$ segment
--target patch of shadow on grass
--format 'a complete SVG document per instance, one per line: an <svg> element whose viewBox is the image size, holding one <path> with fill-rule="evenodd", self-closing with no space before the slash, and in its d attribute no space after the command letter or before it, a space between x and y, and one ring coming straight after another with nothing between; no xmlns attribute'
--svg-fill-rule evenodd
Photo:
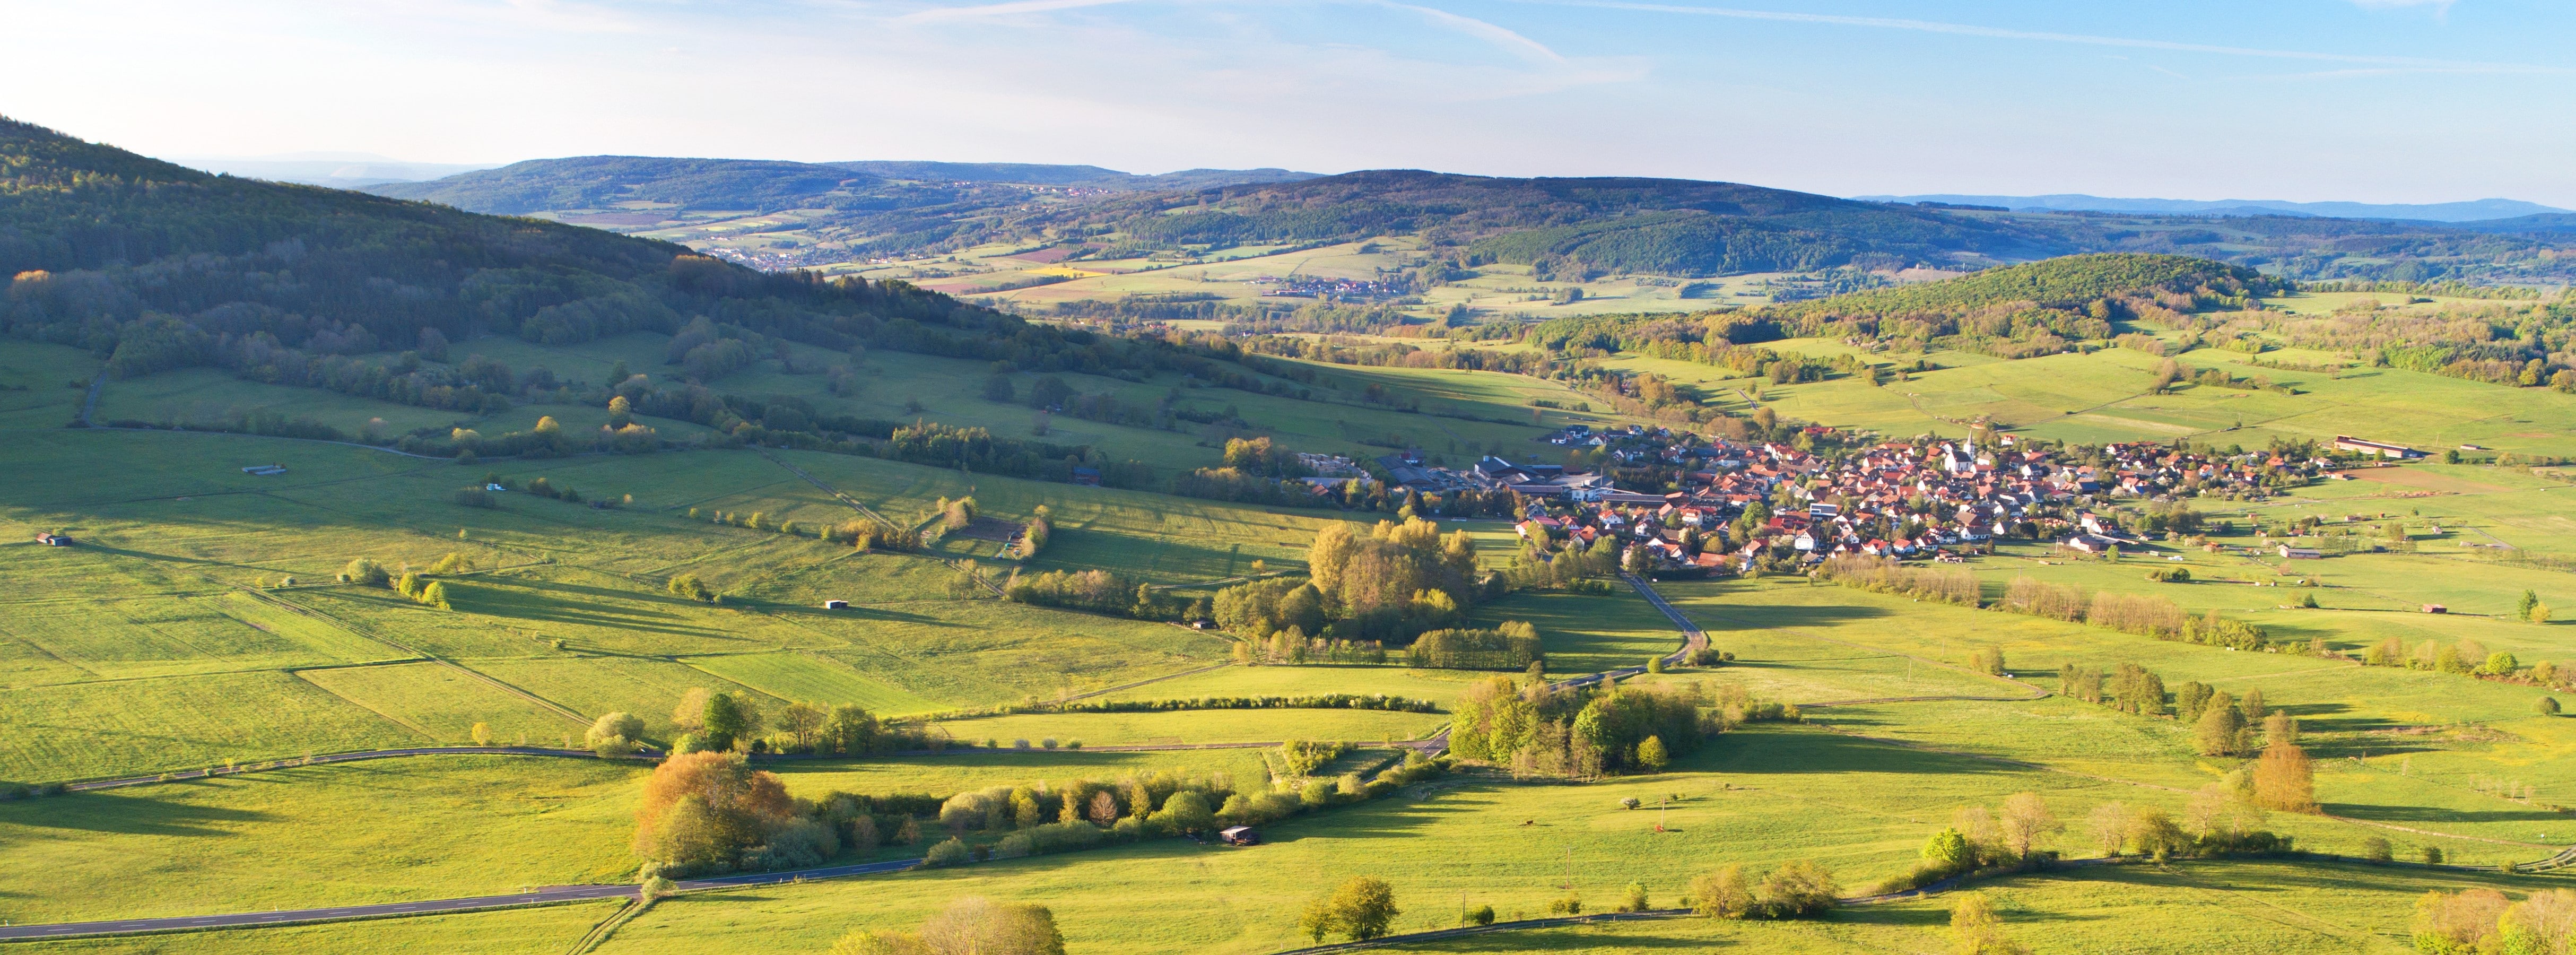
<svg viewBox="0 0 2576 955"><path fill-rule="evenodd" d="M669 622L687 620L683 615L666 611L626 606L606 607L546 601L533 595L514 594L507 588L468 586L454 589L450 601L462 611L505 618L704 638L735 639L718 628Z"/></svg>
<svg viewBox="0 0 2576 955"><path fill-rule="evenodd" d="M76 794L66 801L46 800L34 807L41 811L0 814L0 825L121 834L169 836L225 836L238 835L213 824L265 821L276 817L263 811L228 808L137 795L115 794Z"/></svg>
<svg viewBox="0 0 2576 955"><path fill-rule="evenodd" d="M1726 606L1721 615L1704 612L1691 618L1710 634L1754 630L1772 630L1814 626L1828 626L1889 616L1889 612L1882 608L1859 605L1819 605ZM1693 608L1684 606L1682 610L1689 616Z"/></svg>
<svg viewBox="0 0 2576 955"><path fill-rule="evenodd" d="M1980 774L2022 772L2026 769L1997 760L1919 749L1839 734L1818 732L1800 735L1793 745L1764 745L1767 741L1754 734L1725 734L1704 745L1700 751L1675 762L1673 769L1748 774L1781 773L1827 773Z"/></svg>
<svg viewBox="0 0 2576 955"><path fill-rule="evenodd" d="M1732 939L1692 939L1630 934L1624 931L1587 931L1575 928L1557 928L1532 931L1502 931L1451 940L1390 947L1388 951L1431 952L1521 952L1594 951L1613 946L1620 951L1676 950L1701 951L1744 944ZM1623 923L1599 923L1600 927L1619 926L1637 926L1646 931L1669 923L1662 921Z"/></svg>
<svg viewBox="0 0 2576 955"><path fill-rule="evenodd" d="M2455 810L2436 807L2332 803L2322 805L2328 814L2368 821L2395 822L2474 823L2542 821L2566 820L2566 816L2556 812L2539 809L2501 810Z"/></svg>

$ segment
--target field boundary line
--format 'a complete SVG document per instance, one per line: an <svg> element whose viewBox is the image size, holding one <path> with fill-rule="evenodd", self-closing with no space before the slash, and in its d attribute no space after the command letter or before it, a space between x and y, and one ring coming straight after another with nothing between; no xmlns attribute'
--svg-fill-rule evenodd
<svg viewBox="0 0 2576 955"><path fill-rule="evenodd" d="M410 720L376 708L364 702L335 690L306 676L302 672L290 670L288 674L309 686L382 718L414 733L422 740L432 744L443 742L438 735L426 727Z"/></svg>
<svg viewBox="0 0 2576 955"><path fill-rule="evenodd" d="M591 751L529 746L425 746L351 751L240 764L229 769L205 768L173 771L166 773L98 779L65 783L63 789L70 792L91 791L273 771L317 765L419 756L456 755L499 755L655 762L660 758L649 754L614 757L603 757Z"/></svg>
<svg viewBox="0 0 2576 955"><path fill-rule="evenodd" d="M262 591L236 584L236 588L295 612L327 620L358 636L370 639L453 670L562 716L585 728L591 723L591 719L567 707L490 675L420 649L377 632L373 627L361 625L318 608L307 607Z"/></svg>
<svg viewBox="0 0 2576 955"><path fill-rule="evenodd" d="M907 529L881 515L859 501L806 471L777 457L766 448L754 447L755 451L762 457L823 490L841 502L891 530L903 530Z"/></svg>
<svg viewBox="0 0 2576 955"><path fill-rule="evenodd" d="M1119 692L1155 683L1213 671L1234 665L1230 660L1211 665L1182 671L1060 698L1054 703L1058 705L1107 694Z"/></svg>

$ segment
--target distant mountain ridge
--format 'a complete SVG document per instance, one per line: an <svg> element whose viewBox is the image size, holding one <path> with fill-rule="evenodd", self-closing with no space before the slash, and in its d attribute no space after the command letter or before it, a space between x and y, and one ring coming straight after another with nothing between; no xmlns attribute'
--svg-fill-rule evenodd
<svg viewBox="0 0 2576 955"><path fill-rule="evenodd" d="M420 182L384 183L364 190L389 197L430 201L489 214L524 214L552 210L603 208L621 202L649 202L686 208L771 210L789 208L881 209L955 203L963 198L957 187L1042 186L1133 191L1168 191L1316 178L1316 174L1277 169L1237 170L1194 169L1158 175L1140 175L1084 165L870 161L807 163L773 160L603 155L532 160Z"/></svg>
<svg viewBox="0 0 2576 955"><path fill-rule="evenodd" d="M167 161L202 171L257 179L351 189L390 183L425 181L491 167L498 164L469 164L413 162L367 153L301 153L265 156L190 156L168 157Z"/></svg>
<svg viewBox="0 0 2576 955"><path fill-rule="evenodd" d="M830 162L825 164L890 179L938 180L1102 188L1130 191L1201 188L1252 183L1286 182L1320 178L1322 174L1294 171L1272 167L1240 170L1197 168L1162 174L1136 174L1087 165L1062 165L1011 163L972 163L879 160Z"/></svg>
<svg viewBox="0 0 2576 955"><path fill-rule="evenodd" d="M2229 216L2281 215L2450 222L2473 222L2571 211L2518 200L2495 198L2435 204L2380 204L2349 202L2303 202L2231 199L2210 201L2145 198L2110 198L2081 194L2059 194L2028 196L1931 194L1900 196L1853 196L1862 201L1998 206L2013 210L2087 211Z"/></svg>

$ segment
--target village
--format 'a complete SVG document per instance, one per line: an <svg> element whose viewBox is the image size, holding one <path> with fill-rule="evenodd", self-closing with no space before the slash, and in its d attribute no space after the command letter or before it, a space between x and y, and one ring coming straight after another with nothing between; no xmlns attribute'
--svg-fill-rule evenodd
<svg viewBox="0 0 2576 955"><path fill-rule="evenodd" d="M1985 443L1927 439L1843 445L1857 436L1812 428L1796 444L1840 448L1820 452L1778 442L1746 443L1636 425L1598 431L1576 424L1543 440L1590 467L1512 461L1488 455L1464 470L1427 465L1418 450L1376 458L1377 470L1423 512L1450 515L1493 512L1473 504L1506 494L1522 546L1540 557L1609 544L1620 547L1623 566L1664 575L1729 575L1754 571L1793 572L1842 554L1960 563L2004 538L2047 543L2076 554L2101 554L2176 529L2155 513L2189 499L2255 500L2285 493L2341 466L2323 450L2307 447L2225 453L2144 443L2081 447L2044 446L2003 433ZM2110 512L2116 503L2146 512L2126 527Z"/></svg>

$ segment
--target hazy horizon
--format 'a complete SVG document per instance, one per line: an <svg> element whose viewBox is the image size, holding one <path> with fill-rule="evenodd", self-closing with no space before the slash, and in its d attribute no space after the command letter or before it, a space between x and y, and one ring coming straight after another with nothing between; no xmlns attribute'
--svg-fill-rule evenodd
<svg viewBox="0 0 2576 955"><path fill-rule="evenodd" d="M0 47L1 113L155 155L247 156L320 151L375 153L421 163L474 163L505 156L718 155L822 161L888 155L1152 168L1427 168L1498 176L1622 174L1746 182L1835 195L1953 193L2272 197L2289 201L2444 202L2488 195L2576 207L2560 157L2576 150L2576 131L2535 106L2568 100L2576 59L2556 39L2576 33L2576 8L2372 0L2246 5L2200 0L2136 9L2012 2L1787 2L1751 8L1597 0L1519 0L1442 6L1381 0L1248 4L1193 0L1034 0L978 4L784 0L717 7L636 0L458 0L346 6L263 0L211 7L160 0L109 0L77 5L19 3Z"/></svg>

